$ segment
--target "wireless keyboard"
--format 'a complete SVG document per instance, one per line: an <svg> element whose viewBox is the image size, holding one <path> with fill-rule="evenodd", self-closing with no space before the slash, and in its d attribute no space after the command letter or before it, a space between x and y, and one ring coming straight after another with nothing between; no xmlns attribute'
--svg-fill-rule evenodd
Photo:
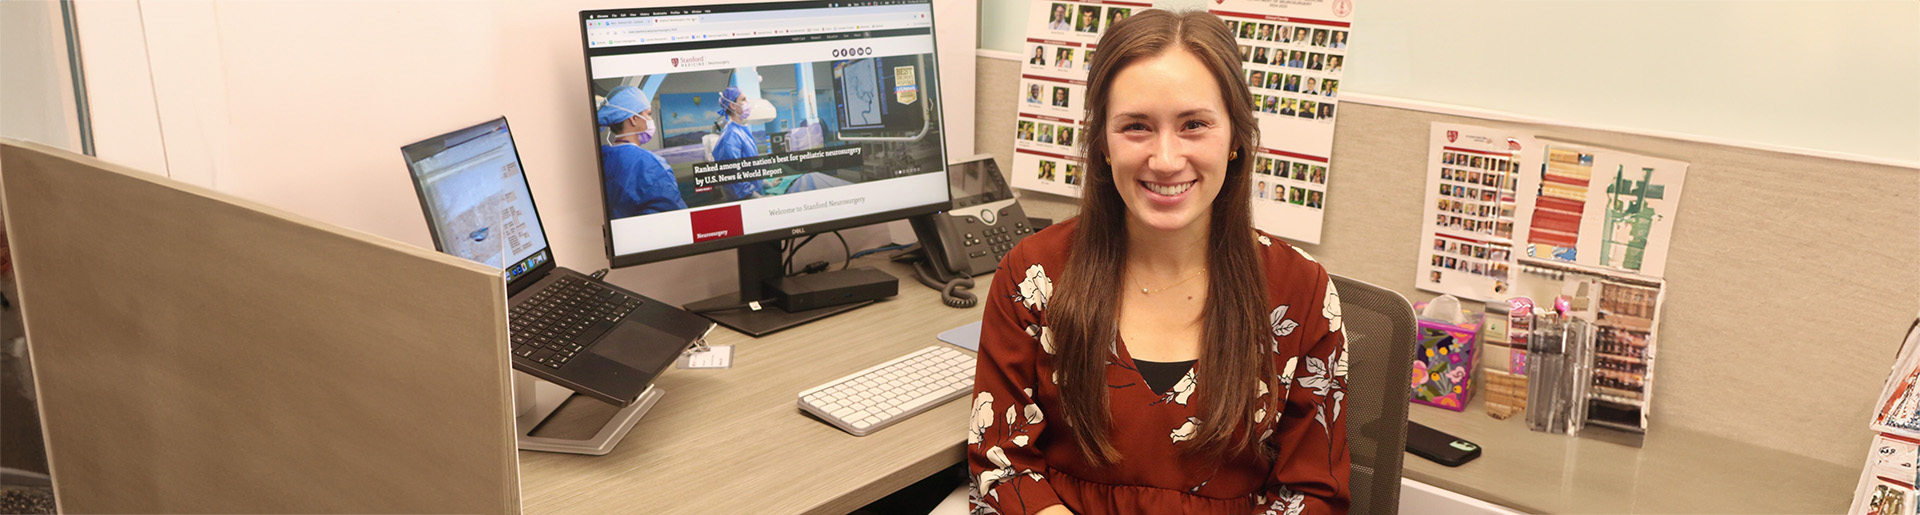
<svg viewBox="0 0 1920 515"><path fill-rule="evenodd" d="M855 436L863 436L949 401L972 393L975 361L972 356L952 346L932 346L801 392L797 401L800 408Z"/></svg>

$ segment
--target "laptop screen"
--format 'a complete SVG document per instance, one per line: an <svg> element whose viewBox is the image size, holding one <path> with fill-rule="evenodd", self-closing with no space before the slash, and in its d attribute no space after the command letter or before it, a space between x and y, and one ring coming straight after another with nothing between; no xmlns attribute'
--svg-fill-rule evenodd
<svg viewBox="0 0 1920 515"><path fill-rule="evenodd" d="M505 117L402 147L439 251L503 269L509 283L552 259Z"/></svg>

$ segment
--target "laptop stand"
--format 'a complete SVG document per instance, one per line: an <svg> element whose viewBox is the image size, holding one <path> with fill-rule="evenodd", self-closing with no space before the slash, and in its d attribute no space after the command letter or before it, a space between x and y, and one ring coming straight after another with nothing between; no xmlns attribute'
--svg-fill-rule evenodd
<svg viewBox="0 0 1920 515"><path fill-rule="evenodd" d="M663 391L656 385L651 385L630 405L617 411L591 438L575 439L531 436L535 429L576 393L566 388L546 381L536 379L529 382L534 385L534 408L516 417L516 431L519 449L535 451L592 455L604 455L610 452L642 417L663 395Z"/></svg>

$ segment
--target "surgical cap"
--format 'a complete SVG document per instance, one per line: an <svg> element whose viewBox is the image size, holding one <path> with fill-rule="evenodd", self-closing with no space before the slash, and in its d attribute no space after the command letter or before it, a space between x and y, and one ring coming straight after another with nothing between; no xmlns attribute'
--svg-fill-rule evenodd
<svg viewBox="0 0 1920 515"><path fill-rule="evenodd" d="M745 95L738 86L730 86L721 92L721 100L718 113L724 116L729 114L727 108L730 105L740 100Z"/></svg>
<svg viewBox="0 0 1920 515"><path fill-rule="evenodd" d="M632 86L621 86L612 91L597 112L597 120L599 125L606 126L616 125L650 108L651 99L646 97L641 90Z"/></svg>

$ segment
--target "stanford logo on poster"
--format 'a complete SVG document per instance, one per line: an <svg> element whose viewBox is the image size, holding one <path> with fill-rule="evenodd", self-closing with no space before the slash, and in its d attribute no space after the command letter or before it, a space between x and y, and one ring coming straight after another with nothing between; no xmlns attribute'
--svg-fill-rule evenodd
<svg viewBox="0 0 1920 515"><path fill-rule="evenodd" d="M1456 142L1459 135L1459 132L1456 130L1448 130L1447 133L1447 138L1450 143Z"/></svg>

